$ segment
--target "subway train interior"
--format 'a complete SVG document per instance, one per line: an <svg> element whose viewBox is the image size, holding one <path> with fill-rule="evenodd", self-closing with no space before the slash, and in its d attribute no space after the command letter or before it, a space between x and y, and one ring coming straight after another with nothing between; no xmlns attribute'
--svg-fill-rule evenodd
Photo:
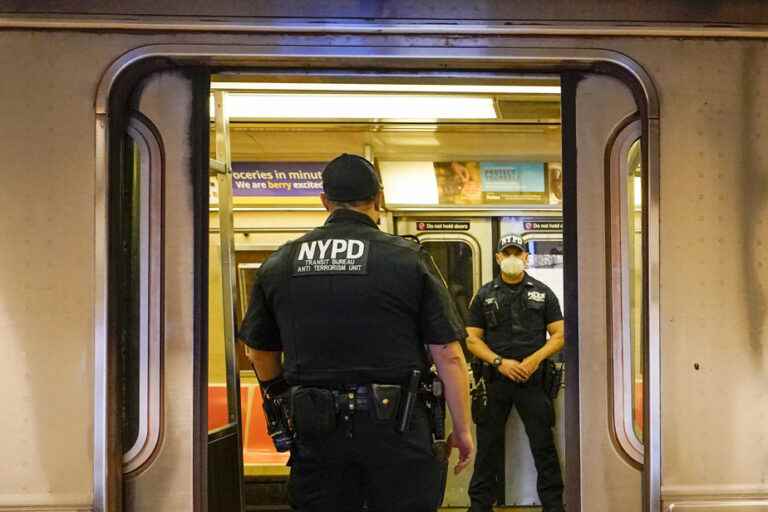
<svg viewBox="0 0 768 512"><path fill-rule="evenodd" d="M287 454L275 451L266 429L259 384L236 335L259 267L280 246L323 224L328 214L319 199L323 166L340 153L360 154L374 165L383 185L382 231L416 240L430 252L461 315L481 286L499 275L493 252L501 235L520 232L531 250L527 271L556 292L565 313L565 349L554 359L566 377L553 407L568 512L768 512L768 340L767 319L768 161L768 11L763 2L677 1L427 2L229 2L223 3L105 2L0 3L0 141L4 153L0 189L0 341L0 381L5 411L0 417L0 512L247 512L287 510ZM539 512L535 469L520 417L512 411L503 444L504 473L496 488L497 510ZM467 510L470 469L449 475L441 510Z"/></svg>
<svg viewBox="0 0 768 512"><path fill-rule="evenodd" d="M228 383L240 380L240 420L246 502L267 502L266 488L279 489L288 472L287 455L276 453L267 434L258 384L241 347L225 336L222 295L235 295L235 325L239 325L247 308L250 286L261 263L282 244L322 224L327 214L319 200L322 170L328 161L340 153L361 154L374 163L383 181L386 215L380 229L394 234L415 236L430 251L462 316L466 319L469 303L481 285L495 277L494 252L501 233L522 233L531 249L528 272L552 287L563 303L562 181L560 87L559 76L521 76L502 85L389 81L262 82L241 74L212 76L210 156L212 160L209 271L209 328L208 417L210 436L225 430L236 413L229 404L237 404L236 393L227 394ZM536 474L521 421L515 413L509 423L506 445L506 482L500 482L498 503L516 507L537 507ZM626 213L630 223L639 219L639 145L636 135L625 156L633 208ZM443 506L468 508L467 472L458 477L450 475ZM642 375L636 362L634 432L641 431ZM556 430L563 460L564 436L564 401L557 401L559 423ZM632 357L638 362L641 353L636 343ZM632 244L639 238L639 228L632 235ZM228 370L237 374L227 379Z"/></svg>

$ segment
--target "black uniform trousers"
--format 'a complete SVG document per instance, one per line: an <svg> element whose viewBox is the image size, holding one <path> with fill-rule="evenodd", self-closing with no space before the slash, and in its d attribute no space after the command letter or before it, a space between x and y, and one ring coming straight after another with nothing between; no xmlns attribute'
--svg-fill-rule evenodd
<svg viewBox="0 0 768 512"><path fill-rule="evenodd" d="M541 385L542 371L538 370L527 383L517 383L498 374L494 376L492 382L487 383L487 407L477 426L477 453L469 493L471 501L470 512L490 512L495 499L498 479L504 472L504 444L507 419L512 407L516 406L527 433L537 472L537 489L544 512L560 512L564 511L562 502L563 486L562 476L553 436L554 412L551 399L547 396Z"/></svg>
<svg viewBox="0 0 768 512"><path fill-rule="evenodd" d="M365 502L367 512L435 512L442 502L448 466L437 461L433 455L431 428L426 409L419 403L414 410L410 429L404 433L397 433L394 421L381 421L373 419L368 411L359 411L347 422L340 418L334 432L315 438L300 439L291 454L291 472L288 486L289 498L292 509L302 512L361 512Z"/></svg>

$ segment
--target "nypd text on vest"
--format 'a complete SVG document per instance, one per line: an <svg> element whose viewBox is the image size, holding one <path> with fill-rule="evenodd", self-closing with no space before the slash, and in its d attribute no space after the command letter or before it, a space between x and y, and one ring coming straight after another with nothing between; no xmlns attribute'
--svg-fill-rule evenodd
<svg viewBox="0 0 768 512"><path fill-rule="evenodd" d="M334 274L367 274L367 258L369 250L369 242L355 239L323 239L302 242L299 246L294 264L294 276L301 275Z"/></svg>

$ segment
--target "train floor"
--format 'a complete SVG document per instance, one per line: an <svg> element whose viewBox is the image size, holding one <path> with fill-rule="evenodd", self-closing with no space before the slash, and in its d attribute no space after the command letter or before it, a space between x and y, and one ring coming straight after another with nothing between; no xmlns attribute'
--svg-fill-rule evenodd
<svg viewBox="0 0 768 512"><path fill-rule="evenodd" d="M541 512L541 507L512 507L498 506L493 508L494 512ZM281 508L267 509L259 507L247 507L247 511L260 512L285 512L289 510L288 508ZM437 512L466 512L468 507L440 507Z"/></svg>
<svg viewBox="0 0 768 512"><path fill-rule="evenodd" d="M494 512L541 512L541 507L493 507ZM468 509L465 507L446 507L440 508L438 512L464 512Z"/></svg>
<svg viewBox="0 0 768 512"><path fill-rule="evenodd" d="M246 512L285 512L291 510L286 504L287 500L286 477L245 477L245 486ZM528 507L496 506L494 512L541 512L541 507ZM468 507L441 507L438 512L465 512Z"/></svg>

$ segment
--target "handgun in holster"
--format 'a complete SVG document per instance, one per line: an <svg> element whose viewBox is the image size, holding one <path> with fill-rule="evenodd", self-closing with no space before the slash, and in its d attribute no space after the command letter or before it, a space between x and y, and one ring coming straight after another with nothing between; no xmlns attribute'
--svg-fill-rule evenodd
<svg viewBox="0 0 768 512"><path fill-rule="evenodd" d="M403 433L409 429L411 421L418 397L419 388L421 384L421 370L413 370L410 375L407 383L404 389L404 395L403 404L398 418L397 431Z"/></svg>
<svg viewBox="0 0 768 512"><path fill-rule="evenodd" d="M433 366L430 371L427 381L422 384L421 392L428 410L433 439L433 453L436 459L442 463L446 463L450 452L447 444L445 423L446 417L446 405L444 393L444 385Z"/></svg>
<svg viewBox="0 0 768 512"><path fill-rule="evenodd" d="M549 398L554 401L563 386L564 366L558 367L553 361L546 359L542 364L542 369L543 373L542 378L542 387Z"/></svg>

